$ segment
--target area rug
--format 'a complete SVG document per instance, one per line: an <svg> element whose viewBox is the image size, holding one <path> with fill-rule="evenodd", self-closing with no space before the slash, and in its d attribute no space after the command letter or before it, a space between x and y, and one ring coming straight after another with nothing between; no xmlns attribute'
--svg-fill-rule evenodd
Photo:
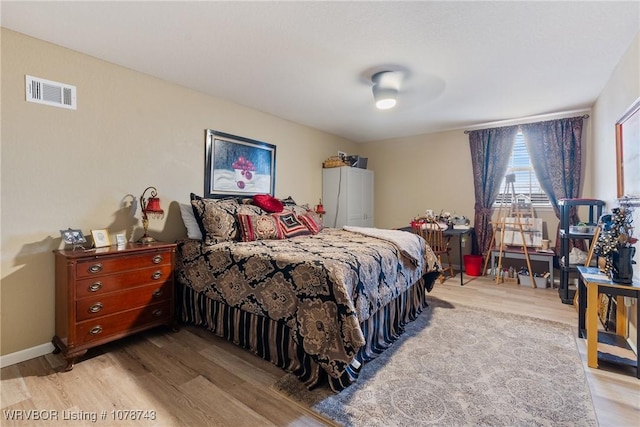
<svg viewBox="0 0 640 427"><path fill-rule="evenodd" d="M378 358L364 366L357 382L338 394L322 386L310 391L293 375L288 374L272 386L278 392L325 417L346 426L598 426L589 389L572 328L564 324L463 306L455 305L430 297L429 306L415 321L407 325L405 334Z"/></svg>

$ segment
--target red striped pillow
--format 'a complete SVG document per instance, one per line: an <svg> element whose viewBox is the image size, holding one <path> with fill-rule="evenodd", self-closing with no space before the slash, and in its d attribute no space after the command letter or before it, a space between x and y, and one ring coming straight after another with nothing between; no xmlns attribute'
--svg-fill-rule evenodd
<svg viewBox="0 0 640 427"><path fill-rule="evenodd" d="M311 232L298 218L293 212L287 212L283 213L276 213L272 214L277 220L279 224L281 232L285 238L307 235L311 235Z"/></svg>
<svg viewBox="0 0 640 427"><path fill-rule="evenodd" d="M310 230L312 234L316 234L321 231L324 227L322 219L320 215L313 211L306 211L308 212L302 215L298 215L299 220Z"/></svg>

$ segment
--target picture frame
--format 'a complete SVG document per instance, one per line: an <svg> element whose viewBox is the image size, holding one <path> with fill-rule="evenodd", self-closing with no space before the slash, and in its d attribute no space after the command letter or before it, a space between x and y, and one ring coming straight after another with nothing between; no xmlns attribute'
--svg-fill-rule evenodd
<svg viewBox="0 0 640 427"><path fill-rule="evenodd" d="M276 146L268 143L208 129L206 129L205 153L204 198L249 197L258 194L267 194L274 195L275 191L276 151Z"/></svg>
<svg viewBox="0 0 640 427"><path fill-rule="evenodd" d="M61 236L64 243L69 244L76 246L77 245L81 245L87 241L81 230L69 228L65 230L60 230Z"/></svg>
<svg viewBox="0 0 640 427"><path fill-rule="evenodd" d="M616 143L617 198L627 197L636 198L640 197L640 98L638 98L625 112L621 118L615 123Z"/></svg>
<svg viewBox="0 0 640 427"><path fill-rule="evenodd" d="M103 247L109 246L111 245L108 233L106 229L98 229L96 230L91 230L92 238L93 236L94 247L98 248Z"/></svg>
<svg viewBox="0 0 640 427"><path fill-rule="evenodd" d="M126 245L126 237L124 233L120 234L116 234L116 242L117 246L122 246Z"/></svg>

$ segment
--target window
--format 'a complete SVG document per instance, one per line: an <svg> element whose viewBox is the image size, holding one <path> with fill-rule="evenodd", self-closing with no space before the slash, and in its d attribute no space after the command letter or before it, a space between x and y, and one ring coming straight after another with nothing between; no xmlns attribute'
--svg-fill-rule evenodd
<svg viewBox="0 0 640 427"><path fill-rule="evenodd" d="M516 136L512 154L509 160L508 168L505 176L502 180L499 194L493 206L499 206L502 202L506 205L510 205L512 201L512 191L511 184L506 187L505 182L510 173L515 175L515 182L513 182L513 190L517 196L522 194L530 198L534 207L551 207L550 200L539 184L533 168L527 147L522 133L518 132Z"/></svg>

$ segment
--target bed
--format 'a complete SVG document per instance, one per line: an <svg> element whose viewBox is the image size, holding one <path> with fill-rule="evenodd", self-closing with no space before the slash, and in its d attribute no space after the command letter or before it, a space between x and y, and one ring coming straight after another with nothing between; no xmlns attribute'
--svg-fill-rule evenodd
<svg viewBox="0 0 640 427"><path fill-rule="evenodd" d="M415 319L426 306L425 297L441 270L436 257L421 237L404 231L355 228L340 229L324 228L320 217L305 206L290 204L280 213L269 212L261 207L232 200L194 199L192 206L202 237L178 240L176 267L179 320L189 324L200 325L294 374L311 389L325 379L336 392L357 380L362 364L374 358L398 338L407 323Z"/></svg>

